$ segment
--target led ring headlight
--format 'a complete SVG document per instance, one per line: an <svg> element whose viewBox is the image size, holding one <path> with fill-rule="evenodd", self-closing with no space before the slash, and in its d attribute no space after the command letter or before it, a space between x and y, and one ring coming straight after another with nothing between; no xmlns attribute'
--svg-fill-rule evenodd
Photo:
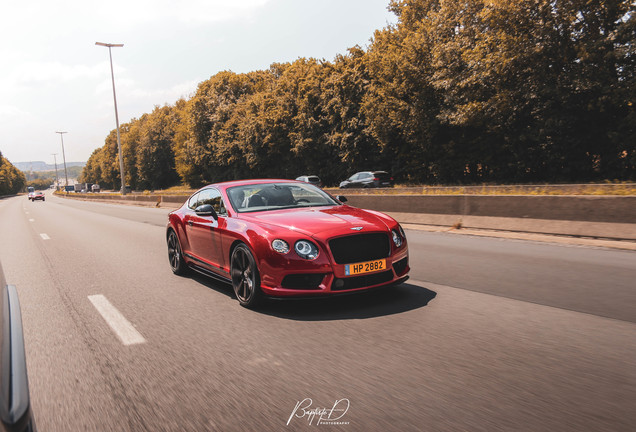
<svg viewBox="0 0 636 432"><path fill-rule="evenodd" d="M277 252L283 254L284 254L288 253L290 249L288 244L286 241L279 239L274 239L271 244L273 249Z"/></svg>
<svg viewBox="0 0 636 432"><path fill-rule="evenodd" d="M304 240L300 240L295 243L295 251L301 258L311 260L315 259L318 255L319 252L317 246L311 242Z"/></svg>
<svg viewBox="0 0 636 432"><path fill-rule="evenodd" d="M402 244L403 242L402 238L399 233L395 230L392 230L392 238L395 245L395 246L399 248Z"/></svg>

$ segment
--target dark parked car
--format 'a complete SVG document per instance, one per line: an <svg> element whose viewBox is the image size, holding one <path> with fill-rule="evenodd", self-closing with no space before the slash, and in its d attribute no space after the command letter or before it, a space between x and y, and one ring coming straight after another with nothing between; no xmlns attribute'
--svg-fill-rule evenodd
<svg viewBox="0 0 636 432"><path fill-rule="evenodd" d="M170 266L174 274L182 274L189 268L231 284L241 305L253 308L263 296L281 297L326 296L403 283L409 276L408 247L404 231L395 219L379 212L363 210L345 205L343 196L335 199L314 185L292 180L247 180L214 184L204 187L191 196L180 208L170 213L166 233Z"/></svg>
<svg viewBox="0 0 636 432"><path fill-rule="evenodd" d="M358 172L346 180L341 182L339 186L341 188L368 188L389 187L393 187L393 179L386 171L365 171L363 172Z"/></svg>
<svg viewBox="0 0 636 432"><path fill-rule="evenodd" d="M39 200L45 201L45 197L43 192L42 191L38 191L33 194L32 198L30 198L32 201Z"/></svg>
<svg viewBox="0 0 636 432"><path fill-rule="evenodd" d="M318 176L313 175L310 175L306 176L301 176L296 178L297 181L300 181L308 183L313 185L317 187L322 187L322 182Z"/></svg>
<svg viewBox="0 0 636 432"><path fill-rule="evenodd" d="M3 272L0 265L0 320L2 327L0 337L0 431L23 432L32 432L36 430L31 410L27 374L26 358L25 354L20 306L16 287L6 284Z"/></svg>

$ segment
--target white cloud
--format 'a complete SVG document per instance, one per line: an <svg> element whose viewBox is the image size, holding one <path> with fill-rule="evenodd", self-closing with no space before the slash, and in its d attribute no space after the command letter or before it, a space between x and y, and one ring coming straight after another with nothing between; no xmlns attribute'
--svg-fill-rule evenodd
<svg viewBox="0 0 636 432"><path fill-rule="evenodd" d="M27 117L31 114L15 106L9 105L0 105L0 117L6 120L7 117Z"/></svg>
<svg viewBox="0 0 636 432"><path fill-rule="evenodd" d="M26 62L15 67L8 77L9 81L19 85L27 85L46 82L52 82L56 83L76 80L82 78L97 78L103 76L110 71L110 66L108 62L103 62L92 66L84 65L70 65L57 62Z"/></svg>
<svg viewBox="0 0 636 432"><path fill-rule="evenodd" d="M107 2L100 2L92 12L102 23L114 25L118 28L129 27L151 23L176 20L187 23L205 23L226 21L243 18L250 15L260 8L264 7L270 0L138 0L134 1L126 0L114 0Z"/></svg>
<svg viewBox="0 0 636 432"><path fill-rule="evenodd" d="M179 83L168 88L154 89L148 89L134 88L129 95L134 98L144 100L155 101L155 104L165 103L172 104L182 97L188 97L195 93L199 80L193 80L187 82Z"/></svg>
<svg viewBox="0 0 636 432"><path fill-rule="evenodd" d="M215 22L222 21L244 17L247 14L257 8L264 7L269 0L235 0L231 1L223 0L182 0L175 2L165 2L176 6L179 19L186 22Z"/></svg>

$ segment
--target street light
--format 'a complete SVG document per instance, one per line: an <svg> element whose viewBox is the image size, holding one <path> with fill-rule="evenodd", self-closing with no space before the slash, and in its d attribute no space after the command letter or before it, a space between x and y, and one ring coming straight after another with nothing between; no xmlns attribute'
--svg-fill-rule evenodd
<svg viewBox="0 0 636 432"><path fill-rule="evenodd" d="M116 122L117 138L120 168L121 186L121 191L122 195L126 195L125 182L124 167L120 137L119 124L117 106L114 77L111 48L114 47L123 47L123 44L112 44L108 43L96 42L95 45L101 46L108 47L109 51L110 62L112 83Z"/></svg>
<svg viewBox="0 0 636 432"><path fill-rule="evenodd" d="M65 131L56 131L56 133L60 134L62 146L63 156L64 165L65 175L65 182L66 182L65 186L68 186L68 180L67 169L65 160L65 156L63 138L63 134L68 133Z"/></svg>
<svg viewBox="0 0 636 432"><path fill-rule="evenodd" d="M56 158L57 154L52 154L54 157L55 168L56 176L56 192L59 188L59 181L58 176L57 165Z"/></svg>

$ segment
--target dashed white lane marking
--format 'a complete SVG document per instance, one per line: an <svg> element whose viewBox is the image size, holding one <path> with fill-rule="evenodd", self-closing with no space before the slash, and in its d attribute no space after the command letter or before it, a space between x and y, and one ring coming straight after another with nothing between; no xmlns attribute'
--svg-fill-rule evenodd
<svg viewBox="0 0 636 432"><path fill-rule="evenodd" d="M47 234L43 233L40 234L40 235L43 240L50 240L50 238Z"/></svg>
<svg viewBox="0 0 636 432"><path fill-rule="evenodd" d="M115 333L124 345L130 345L143 343L147 342L144 338L124 316L110 303L106 297L100 294L88 296L88 298L107 323Z"/></svg>
<svg viewBox="0 0 636 432"><path fill-rule="evenodd" d="M30 217L29 222L33 222L36 220L31 218Z"/></svg>

